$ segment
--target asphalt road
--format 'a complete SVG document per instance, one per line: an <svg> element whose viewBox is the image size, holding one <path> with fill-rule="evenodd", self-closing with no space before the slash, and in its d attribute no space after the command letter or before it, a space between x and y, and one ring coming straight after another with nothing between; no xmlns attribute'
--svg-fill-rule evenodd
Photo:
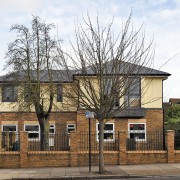
<svg viewBox="0 0 180 180"><path fill-rule="evenodd" d="M180 177L151 177L153 178L148 177L150 178L133 178L119 179L120 180L180 180ZM101 179L93 179L96 180L103 180ZM108 180L115 180L113 179L105 179Z"/></svg>

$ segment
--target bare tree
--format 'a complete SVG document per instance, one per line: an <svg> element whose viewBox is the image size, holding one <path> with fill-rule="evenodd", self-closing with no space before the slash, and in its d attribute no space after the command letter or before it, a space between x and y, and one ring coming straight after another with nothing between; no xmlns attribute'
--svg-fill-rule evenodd
<svg viewBox="0 0 180 180"><path fill-rule="evenodd" d="M151 64L153 59L153 51L151 51L152 41L146 44L144 32L142 27L136 30L131 25L131 14L122 27L122 29L116 37L113 31L113 19L107 26L103 27L99 21L98 16L94 25L91 19L88 15L86 20L84 18L84 24L76 25L76 44L71 43L73 50L73 55L63 51L62 48L59 52L60 57L64 62L59 64L65 68L67 76L71 79L72 69L74 70L73 83L71 84L72 92L66 91L66 95L74 103L78 103L78 109L82 109L94 112L96 118L99 122L99 172L102 173L105 171L103 154L104 138L104 125L107 120L113 118L116 114L121 113L128 108L135 107L140 107L140 82L146 74L152 70L149 68L144 68Z"/></svg>
<svg viewBox="0 0 180 180"><path fill-rule="evenodd" d="M53 105L53 101L56 91L54 83L55 79L61 80L59 79L57 72L59 72L55 70L56 66L57 50L57 41L50 36L50 30L55 27L51 24L46 24L41 21L39 17L33 17L30 28L28 28L23 25L14 25L11 27L11 31L16 31L17 35L16 39L11 43L9 44L8 49L6 56L7 59L6 68L10 68L10 75L13 83L17 84L19 87L18 101L19 105L19 109L27 111L35 110L36 115L40 125L41 135L41 150L49 150L49 124L48 120L49 120Z"/></svg>

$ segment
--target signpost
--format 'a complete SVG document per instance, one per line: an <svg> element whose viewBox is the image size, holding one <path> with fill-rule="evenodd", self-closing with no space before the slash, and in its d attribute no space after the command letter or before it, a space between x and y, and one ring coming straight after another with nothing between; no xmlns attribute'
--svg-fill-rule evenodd
<svg viewBox="0 0 180 180"><path fill-rule="evenodd" d="M93 118L94 118L94 112L91 112L87 111L86 113L86 117L89 121L89 172L91 172L91 126L90 119Z"/></svg>

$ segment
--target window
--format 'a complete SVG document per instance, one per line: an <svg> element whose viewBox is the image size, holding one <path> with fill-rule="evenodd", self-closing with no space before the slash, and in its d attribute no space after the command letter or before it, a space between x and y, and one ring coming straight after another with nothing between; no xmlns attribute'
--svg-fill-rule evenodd
<svg viewBox="0 0 180 180"><path fill-rule="evenodd" d="M2 125L2 131L5 132L17 132L17 125Z"/></svg>
<svg viewBox="0 0 180 180"><path fill-rule="evenodd" d="M111 140L111 141L115 140L114 133L114 123L106 123L104 126L104 141L108 141ZM97 141L99 141L99 123L96 124L97 137Z"/></svg>
<svg viewBox="0 0 180 180"><path fill-rule="evenodd" d="M17 150L17 148L15 149L15 146L18 141L17 126L18 125L2 125L2 147L6 149L6 150Z"/></svg>
<svg viewBox="0 0 180 180"><path fill-rule="evenodd" d="M50 133L51 134L55 134L55 124L50 124L49 134Z"/></svg>
<svg viewBox="0 0 180 180"><path fill-rule="evenodd" d="M125 107L140 107L140 78L135 78L131 77L127 79L126 87L127 85L127 87L124 98L125 103Z"/></svg>
<svg viewBox="0 0 180 180"><path fill-rule="evenodd" d="M104 102L106 105L106 100L109 101L109 100L113 102L114 106L114 108L117 108L119 105L119 96L117 91L115 90L116 86L115 84L112 84L116 82L113 82L113 79L105 79L105 80L104 84L105 82L104 93L104 97L103 95Z"/></svg>
<svg viewBox="0 0 180 180"><path fill-rule="evenodd" d="M119 107L119 98L118 93L116 93L114 103L114 108Z"/></svg>
<svg viewBox="0 0 180 180"><path fill-rule="evenodd" d="M28 133L28 138L29 140L34 139L35 139L39 140L40 138L40 126L38 125L25 125L25 131L29 132Z"/></svg>
<svg viewBox="0 0 180 180"><path fill-rule="evenodd" d="M13 85L6 85L2 87L2 102L17 102L17 86Z"/></svg>
<svg viewBox="0 0 180 180"><path fill-rule="evenodd" d="M28 85L24 87L24 102L28 102L32 101L35 97L34 98L33 93L35 96L36 89L36 85L34 84L30 84L32 85Z"/></svg>
<svg viewBox="0 0 180 180"><path fill-rule="evenodd" d="M70 133L71 131L75 131L76 129L76 128L75 124L67 124L67 132Z"/></svg>
<svg viewBox="0 0 180 180"><path fill-rule="evenodd" d="M58 84L57 87L57 102L62 102L63 100L63 88L62 84Z"/></svg>
<svg viewBox="0 0 180 180"><path fill-rule="evenodd" d="M129 134L129 138L134 139L137 141L146 140L146 123L129 123L128 126Z"/></svg>

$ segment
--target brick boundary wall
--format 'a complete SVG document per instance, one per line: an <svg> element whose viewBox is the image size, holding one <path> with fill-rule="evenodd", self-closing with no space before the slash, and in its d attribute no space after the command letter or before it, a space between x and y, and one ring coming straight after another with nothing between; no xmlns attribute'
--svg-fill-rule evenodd
<svg viewBox="0 0 180 180"><path fill-rule="evenodd" d="M55 167L84 166L88 165L89 159L88 151L79 151L79 140L77 132L71 132L70 136L71 140L71 151L49 151L45 152L41 151L28 151L28 136L27 132L20 132L20 152L0 152L0 168L17 168L21 167L25 168L34 167ZM120 141L119 142L120 147L119 151L104 151L105 165L138 164L161 163L174 163L172 162L180 163L180 150L174 150L174 131L167 131L167 150L163 151L126 151L126 139L127 135L125 131L120 131L119 136ZM98 151L92 151L92 165L98 165Z"/></svg>

